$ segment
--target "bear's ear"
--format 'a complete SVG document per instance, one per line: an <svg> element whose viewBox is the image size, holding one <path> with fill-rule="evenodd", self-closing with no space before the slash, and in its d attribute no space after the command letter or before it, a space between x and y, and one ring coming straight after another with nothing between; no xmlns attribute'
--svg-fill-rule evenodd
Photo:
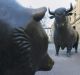
<svg viewBox="0 0 80 75"><path fill-rule="evenodd" d="M41 8L39 8L35 10L35 14L34 12L33 15L34 20L39 21L43 18L47 10L47 8L43 7Z"/></svg>

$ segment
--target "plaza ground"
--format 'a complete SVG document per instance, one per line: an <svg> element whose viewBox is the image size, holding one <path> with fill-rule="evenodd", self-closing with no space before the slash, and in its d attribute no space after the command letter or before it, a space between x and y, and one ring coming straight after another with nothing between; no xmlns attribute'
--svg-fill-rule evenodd
<svg viewBox="0 0 80 75"><path fill-rule="evenodd" d="M60 56L55 56L55 51L54 44L52 43L50 43L48 47L48 52L51 57L54 61L55 63L51 71L40 71L36 72L36 75L80 75L80 43L78 49L78 53L75 53L75 51L76 50L72 49L71 57L67 57L66 54L66 49L64 50L60 50L59 55Z"/></svg>

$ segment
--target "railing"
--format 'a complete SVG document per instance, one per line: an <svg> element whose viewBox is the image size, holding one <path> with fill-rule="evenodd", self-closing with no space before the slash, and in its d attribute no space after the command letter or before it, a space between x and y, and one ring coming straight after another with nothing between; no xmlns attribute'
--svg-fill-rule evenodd
<svg viewBox="0 0 80 75"><path fill-rule="evenodd" d="M49 42L53 42L53 31L51 27L47 27L49 28L44 28L44 29L46 32L48 36L49 40Z"/></svg>

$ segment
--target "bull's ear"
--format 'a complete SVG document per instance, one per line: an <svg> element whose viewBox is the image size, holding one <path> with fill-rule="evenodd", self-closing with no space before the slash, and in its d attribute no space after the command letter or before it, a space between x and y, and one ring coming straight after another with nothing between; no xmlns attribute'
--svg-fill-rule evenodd
<svg viewBox="0 0 80 75"><path fill-rule="evenodd" d="M67 13L67 16L69 16L73 14L74 13Z"/></svg>
<svg viewBox="0 0 80 75"><path fill-rule="evenodd" d="M51 16L48 18L52 19L56 16Z"/></svg>
<svg viewBox="0 0 80 75"><path fill-rule="evenodd" d="M34 20L39 21L44 17L45 13L47 10L47 8L43 7L44 8L39 8L35 10L35 14L34 12L33 15Z"/></svg>

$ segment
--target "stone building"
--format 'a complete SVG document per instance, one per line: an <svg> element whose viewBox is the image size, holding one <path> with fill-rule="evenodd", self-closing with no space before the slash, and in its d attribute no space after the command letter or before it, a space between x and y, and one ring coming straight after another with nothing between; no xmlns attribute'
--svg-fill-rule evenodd
<svg viewBox="0 0 80 75"><path fill-rule="evenodd" d="M69 19L72 26L76 26L76 29L79 33L80 36L80 0L75 0L76 2L76 4L72 12L74 14L71 16L69 16Z"/></svg>

